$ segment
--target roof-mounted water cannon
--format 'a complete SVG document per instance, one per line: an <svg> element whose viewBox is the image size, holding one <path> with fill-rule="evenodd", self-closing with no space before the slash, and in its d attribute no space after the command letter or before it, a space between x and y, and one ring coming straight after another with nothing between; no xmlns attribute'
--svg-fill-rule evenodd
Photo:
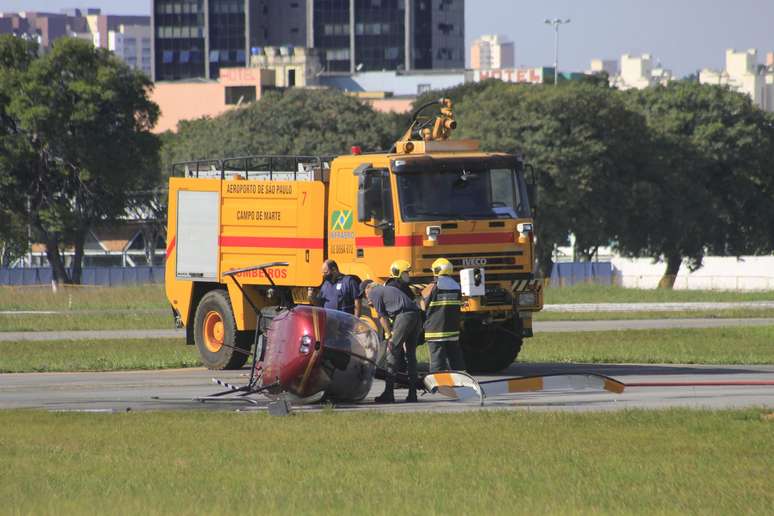
<svg viewBox="0 0 774 516"><path fill-rule="evenodd" d="M440 115L436 117L431 136L430 136L429 140L447 140L452 130L456 129L456 122L452 110L452 99L444 98L439 101L442 107L440 111ZM424 141L428 141L427 137Z"/></svg>
<svg viewBox="0 0 774 516"><path fill-rule="evenodd" d="M395 146L395 151L399 153L421 153L427 151L429 142L442 142L448 140L451 133L457 126L452 109L452 101L448 98L442 98L427 103L419 107L413 114L410 126ZM441 108L439 115L431 116L420 114L427 108L438 104Z"/></svg>

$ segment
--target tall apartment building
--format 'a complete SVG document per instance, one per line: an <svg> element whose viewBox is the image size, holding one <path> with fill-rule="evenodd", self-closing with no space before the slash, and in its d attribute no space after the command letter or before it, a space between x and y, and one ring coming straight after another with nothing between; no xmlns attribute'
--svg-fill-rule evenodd
<svg viewBox="0 0 774 516"><path fill-rule="evenodd" d="M263 46L306 46L306 3L302 1L276 0L152 0L153 52L153 80L173 80L193 78L218 78L220 68L244 67L249 65L251 55L260 54Z"/></svg>
<svg viewBox="0 0 774 516"><path fill-rule="evenodd" d="M464 68L464 0L307 0L307 44L318 49L325 71L352 73L361 71Z"/></svg>
<svg viewBox="0 0 774 516"><path fill-rule="evenodd" d="M732 49L726 50L725 69L719 72L714 70L706 69L700 70L699 81L703 84L714 84L728 86L733 89L747 94L756 105L765 111L774 111L774 52L766 55L766 64L762 65L758 64L757 49L751 49L744 51L736 51Z"/></svg>
<svg viewBox="0 0 774 516"><path fill-rule="evenodd" d="M143 71L147 76L151 76L152 61L151 60L151 33L149 25L125 25L121 24L113 30L109 30L107 34L107 48L123 59L130 67ZM98 35L95 35L95 44L97 44Z"/></svg>
<svg viewBox="0 0 774 516"><path fill-rule="evenodd" d="M145 16L112 15L102 14L100 9L69 9L59 13L30 12L4 13L0 14L0 34L8 33L38 41L42 52L47 52L55 40L62 37L76 37L92 41L95 46L112 50L132 67L141 70L150 75L151 67L151 40L150 17Z"/></svg>
<svg viewBox="0 0 774 516"><path fill-rule="evenodd" d="M470 52L472 69L480 69L484 70L510 68L515 67L515 55L514 44L505 40L501 35L484 35L472 42Z"/></svg>
<svg viewBox="0 0 774 516"><path fill-rule="evenodd" d="M464 67L464 0L152 0L154 80L218 77L220 68L248 66L251 55L260 55L264 47L302 47L315 48L321 60L322 73L351 73L370 70L399 70Z"/></svg>
<svg viewBox="0 0 774 516"><path fill-rule="evenodd" d="M633 88L642 89L659 84L665 85L674 78L673 77L671 70L665 69L658 64L654 67L651 54L643 54L640 56L635 56L628 54L623 54L620 59L619 74L610 76L609 81L611 86L624 90Z"/></svg>

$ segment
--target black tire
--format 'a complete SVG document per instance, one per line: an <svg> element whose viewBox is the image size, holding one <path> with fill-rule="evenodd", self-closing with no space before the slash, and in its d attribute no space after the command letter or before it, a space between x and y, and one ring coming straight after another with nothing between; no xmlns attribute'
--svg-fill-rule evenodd
<svg viewBox="0 0 774 516"><path fill-rule="evenodd" d="M522 342L520 327L511 320L490 325L484 325L480 321L468 320L464 325L461 336L461 344L467 369L471 373L495 373L501 371L511 365L521 350Z"/></svg>
<svg viewBox="0 0 774 516"><path fill-rule="evenodd" d="M247 360L251 342L249 336L251 332L239 332L237 328L233 311L227 292L223 289L211 290L203 296L197 307L194 322L194 339L202 361L205 367L212 370L237 369L243 366Z"/></svg>

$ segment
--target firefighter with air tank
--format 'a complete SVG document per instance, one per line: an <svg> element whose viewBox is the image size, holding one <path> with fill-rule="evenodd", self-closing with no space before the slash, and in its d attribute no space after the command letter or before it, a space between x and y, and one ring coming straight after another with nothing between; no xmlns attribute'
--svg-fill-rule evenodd
<svg viewBox="0 0 774 516"><path fill-rule="evenodd" d="M460 286L453 278L453 264L445 258L439 258L433 262L431 269L435 280L423 289L421 304L425 312L424 333L430 354L430 372L449 370L455 370L462 371L466 369L461 347L459 343L462 299Z"/></svg>

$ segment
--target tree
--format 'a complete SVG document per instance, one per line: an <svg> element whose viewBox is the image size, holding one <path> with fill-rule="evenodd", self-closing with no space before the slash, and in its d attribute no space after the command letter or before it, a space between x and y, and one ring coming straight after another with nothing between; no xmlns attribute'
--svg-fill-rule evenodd
<svg viewBox="0 0 774 516"><path fill-rule="evenodd" d="M24 230L25 218L18 213L8 208L10 192L9 187L13 184L11 175L6 172L18 165L15 160L16 152L20 150L14 137L17 132L16 122L7 111L11 99L10 94L13 90L18 74L25 70L36 56L37 47L32 43L20 38L11 38L7 36L0 40L0 266L7 266L16 258L24 254L27 249L26 231Z"/></svg>
<svg viewBox="0 0 774 516"><path fill-rule="evenodd" d="M79 283L86 234L95 224L113 221L124 214L130 191L154 188L158 180L158 138L150 132L158 117L158 108L146 95L152 83L142 74L133 70L105 49L95 49L89 42L64 37L55 43L51 52L40 58L35 58L35 48L17 38L3 36L0 40L0 97L4 159L0 164L0 206L17 214L25 214L37 236L46 246L46 253L56 281ZM74 243L75 253L71 271L66 270L61 248L66 243Z"/></svg>
<svg viewBox="0 0 774 516"><path fill-rule="evenodd" d="M622 219L628 228L618 234L618 247L627 254L663 257L667 265L660 287L671 288L684 260L691 271L699 268L706 253L725 255L757 254L770 251L774 245L774 123L773 117L754 106L749 97L722 87L679 80L667 86L625 93L631 106L645 116L653 142L651 167L641 183L650 209L633 217L630 211Z"/></svg>
<svg viewBox="0 0 774 516"><path fill-rule="evenodd" d="M597 246L607 244L618 231L618 217L625 204L628 185L645 162L645 151L636 145L646 131L643 117L627 108L617 92L595 83L578 83L568 82L557 87L495 83L478 93L465 98L457 113L462 135L481 139L484 150L522 153L538 172L539 194L539 209L536 222L538 233L537 250L543 275L551 275L553 245L564 243L571 232L576 235L576 245L587 258L593 255Z"/></svg>
<svg viewBox="0 0 774 516"><path fill-rule="evenodd" d="M377 112L362 102L339 91L326 89L312 90L290 89L283 92L269 91L259 100L246 107L233 110L214 118L204 118L180 123L176 134L165 134L162 153L165 170L174 162L198 159L208 159L260 154L333 155L348 153L352 145L360 145L365 150L389 149L401 134L402 118Z"/></svg>
<svg viewBox="0 0 774 516"><path fill-rule="evenodd" d="M8 267L17 259L23 256L26 252L28 247L27 236L27 229L23 219L6 210L0 210L0 267Z"/></svg>

